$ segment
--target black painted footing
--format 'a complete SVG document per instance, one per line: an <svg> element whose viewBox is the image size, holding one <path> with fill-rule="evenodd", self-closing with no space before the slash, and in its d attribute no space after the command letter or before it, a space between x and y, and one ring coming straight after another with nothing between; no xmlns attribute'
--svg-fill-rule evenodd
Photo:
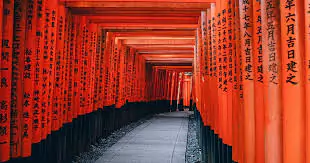
<svg viewBox="0 0 310 163"><path fill-rule="evenodd" d="M60 130L52 132L46 139L38 143L32 145L32 156L28 158L24 158L12 159L5 163L63 163L72 162L74 156L84 151L87 151L91 144L95 143L100 138L104 138L111 134L114 131L132 122L138 121L140 119L149 115L164 112L169 112L169 101L164 100L160 101L127 103L121 108L115 108L115 106L111 106L100 108L96 111L79 117L75 119L70 123L65 124Z"/></svg>
<svg viewBox="0 0 310 163"><path fill-rule="evenodd" d="M197 132L197 136L200 148L202 152L201 160L205 163L235 163L232 159L232 147L228 145L223 143L222 139L214 132L210 126L205 126L202 121L202 119L198 110L197 109L195 104L193 104L194 111L194 115L198 128Z"/></svg>

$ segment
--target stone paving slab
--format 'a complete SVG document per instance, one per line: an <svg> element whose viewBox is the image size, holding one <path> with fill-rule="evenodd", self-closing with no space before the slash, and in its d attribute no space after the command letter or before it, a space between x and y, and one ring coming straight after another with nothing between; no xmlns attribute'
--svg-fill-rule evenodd
<svg viewBox="0 0 310 163"><path fill-rule="evenodd" d="M185 163L185 156L187 139L188 123L188 119L189 113L185 111L186 112L178 112L164 113L156 115L151 119L137 127L122 138L115 144L104 153L95 163Z"/></svg>

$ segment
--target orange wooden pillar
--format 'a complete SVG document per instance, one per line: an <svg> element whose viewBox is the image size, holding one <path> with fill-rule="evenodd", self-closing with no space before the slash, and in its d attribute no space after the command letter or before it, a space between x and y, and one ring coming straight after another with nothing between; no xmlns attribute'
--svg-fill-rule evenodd
<svg viewBox="0 0 310 163"><path fill-rule="evenodd" d="M310 46L308 46L310 43L310 0L304 0L305 4L305 27L305 52L306 56L305 54L306 65L305 63L306 73L305 77L306 83L306 125L306 144L307 142L306 147L306 162L309 163L310 163L310 54Z"/></svg>
<svg viewBox="0 0 310 163"><path fill-rule="evenodd" d="M245 162L245 153L244 136L245 138L244 129L244 96L243 91L244 93L243 86L243 69L242 65L243 65L242 59L241 46L241 41L242 35L240 35L241 30L240 7L239 1L236 0L234 5L235 11L235 42L236 48L235 46L236 54L236 68L237 66L236 73L236 81L237 89L236 94L238 95L236 100L235 102L235 106L238 110L238 159L237 161L241 163Z"/></svg>
<svg viewBox="0 0 310 163"><path fill-rule="evenodd" d="M36 16L37 9L37 5L36 1L28 1L27 4L26 15L25 38L25 48L24 67L22 77L24 82L23 87L24 96L23 101L22 122L21 127L22 125L22 146L21 157L28 157L31 155L32 137L32 119L33 121L32 113L32 109L34 102L33 100L34 96L34 88L35 56L35 42L34 42L36 35L36 22L37 14Z"/></svg>
<svg viewBox="0 0 310 163"><path fill-rule="evenodd" d="M13 29L12 25L14 20L14 0L3 0L3 18L2 41L2 51L0 67L1 78L0 82L0 92L4 92L0 94L0 112L2 119L0 122L0 161L5 161L9 160L10 156L10 138L11 128L10 130L11 113L10 109L11 103L11 85L12 75L11 77L12 69L12 63Z"/></svg>
<svg viewBox="0 0 310 163"><path fill-rule="evenodd" d="M233 126L232 141L233 139L232 148L232 160L236 162L242 162L240 158L241 149L242 149L240 145L241 136L239 130L240 132L240 112L240 105L239 101L240 97L239 91L240 87L239 85L240 81L240 76L237 75L240 71L239 58L240 53L240 49L239 47L237 51L237 47L241 45L237 43L240 37L239 32L238 34L240 24L239 19L239 14L238 16L239 11L237 7L236 6L237 1L236 0L232 0L230 6L231 4L231 9L233 14L232 19L232 33L233 31L232 38L232 52L233 50L232 58L233 56L232 65L232 74L233 78L232 89L232 116L234 120Z"/></svg>
<svg viewBox="0 0 310 163"><path fill-rule="evenodd" d="M215 90L217 97L217 104L216 102L217 108L217 124L218 134L219 138L223 139L222 124L222 95L221 91L222 85L222 62L221 47L222 49L221 42L221 2L218 2L216 5L215 14L216 12L216 17L215 21L216 25L216 54L215 52L216 58L216 83L217 89Z"/></svg>
<svg viewBox="0 0 310 163"><path fill-rule="evenodd" d="M34 88L34 94L33 101L34 99L33 110L33 134L32 143L38 143L41 141L42 135L42 109L41 105L42 101L42 96L43 92L42 90L43 78L42 74L43 66L43 58L44 36L44 24L45 16L44 12L45 8L45 4L40 1L36 1L37 6L36 19L36 27L35 57L35 61Z"/></svg>
<svg viewBox="0 0 310 163"><path fill-rule="evenodd" d="M292 162L299 163L303 163L306 161L305 134L305 101L304 76L305 72L302 65L303 65L305 57L304 38L304 3L299 0L292 0L288 1L281 1L280 5L281 17L281 29L282 69L282 88L283 130L283 162L286 163Z"/></svg>
<svg viewBox="0 0 310 163"><path fill-rule="evenodd" d="M232 7L232 0L226 0L225 6L226 10L226 34L227 34L226 38L226 42L227 64L226 63L227 69L227 74L226 72L227 78L227 145L231 147L233 146L233 131L235 126L238 126L234 123L233 118L233 70L234 62L233 57L234 59L233 39L233 15L234 15Z"/></svg>
<svg viewBox="0 0 310 163"><path fill-rule="evenodd" d="M277 6L276 2L269 0L262 0L261 3L262 40L263 63L264 81L264 109L265 121L264 119L265 127L264 137L265 145L265 163L278 163L282 162L282 124L281 117L282 113L281 106L281 65L281 56L280 25L280 10Z"/></svg>
<svg viewBox="0 0 310 163"><path fill-rule="evenodd" d="M255 121L254 98L254 74L253 61L254 59L252 55L253 49L253 25L252 27L253 19L253 1L240 1L240 8L239 6L240 13L240 22L241 50L242 58L243 84L244 106L244 131L245 161L247 163L255 163Z"/></svg>
<svg viewBox="0 0 310 163"><path fill-rule="evenodd" d="M254 78L255 99L254 97L255 117L255 161L257 162L264 163L265 161L265 157L264 136L265 138L264 129L264 94L264 86L263 81L264 83L263 66L263 55L262 36L261 13L261 5L260 1L253 1L253 56L253 60L254 64L253 65Z"/></svg>
<svg viewBox="0 0 310 163"><path fill-rule="evenodd" d="M96 109L101 108L100 103L100 96L101 90L99 81L100 79L100 72L101 54L102 36L101 37L102 31L99 29L97 29L97 42L95 42L96 46L95 59L95 71L94 92L94 108Z"/></svg>
<svg viewBox="0 0 310 163"><path fill-rule="evenodd" d="M22 134L21 124L23 101L24 94L23 93L23 80L22 82L23 76L24 64L25 32L26 20L25 22L26 16L26 8L27 8L26 4L19 0L14 0L14 26L13 45L12 66L12 70L11 103L11 129L10 133L11 135L10 144L11 158L16 158L21 156L21 142L22 138L21 132Z"/></svg>
<svg viewBox="0 0 310 163"><path fill-rule="evenodd" d="M72 15L68 12L67 17L68 15L68 24L67 47L67 66L66 72L68 77L67 78L66 84L67 90L66 94L67 102L66 100L67 112L67 123L71 123L73 118L74 111L73 104L73 82L74 74L73 69L74 65L75 49L75 41L76 41L74 36L75 34L74 28L75 24L74 24Z"/></svg>
<svg viewBox="0 0 310 163"><path fill-rule="evenodd" d="M48 115L47 122L48 134L51 134L52 130L53 115L53 102L54 92L55 72L55 61L56 57L57 39L57 26L58 20L57 22L58 6L58 1L50 1L49 4L50 15L49 18L49 29L50 33L49 48L49 58L50 62L49 67L49 77L50 75L48 86L49 89L48 94Z"/></svg>
<svg viewBox="0 0 310 163"><path fill-rule="evenodd" d="M73 95L72 106L74 110L74 113L73 118L76 118L81 114L80 109L80 97L81 77L81 66L82 62L81 55L82 39L83 35L82 37L81 19L80 21L81 17L79 16L73 16L73 19L75 31L75 37L74 39L76 43L73 50L74 50L73 75L74 75L73 82Z"/></svg>
<svg viewBox="0 0 310 163"><path fill-rule="evenodd" d="M228 45L228 29L227 22L228 24L227 15L228 14L227 7L227 2L226 0L222 0L221 3L221 9L220 9L222 17L220 26L221 30L220 37L221 37L220 41L221 45L220 51L221 50L219 54L222 56L221 61L220 61L222 64L219 70L221 73L222 78L221 81L221 86L222 110L222 117L223 137L223 142L225 145L229 144L230 139L229 141L228 133L229 129L228 128L228 109L229 111L228 104Z"/></svg>
<svg viewBox="0 0 310 163"><path fill-rule="evenodd" d="M52 131L56 131L60 129L61 125L62 113L62 92L61 94L62 86L62 73L63 59L64 41L64 37L65 13L65 9L63 5L58 6L57 23L57 30L56 34L57 38L56 44L55 63L55 75L54 80L55 78L54 85L54 90L53 88L54 94L53 99L52 118Z"/></svg>

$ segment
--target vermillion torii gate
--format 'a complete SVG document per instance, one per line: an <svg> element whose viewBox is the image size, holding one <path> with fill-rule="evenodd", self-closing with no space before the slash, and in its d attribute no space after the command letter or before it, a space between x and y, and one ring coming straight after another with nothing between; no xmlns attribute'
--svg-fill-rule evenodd
<svg viewBox="0 0 310 163"><path fill-rule="evenodd" d="M179 87L187 101L191 94L198 118L201 122L200 135L204 161L210 162L273 163L301 163L310 162L310 37L310 0L304 0L139 0L0 0L0 38L2 42L0 61L0 161L61 162L69 161L73 155L83 151L92 142L129 122L147 114L164 111L178 102ZM193 72L193 82L184 72Z"/></svg>

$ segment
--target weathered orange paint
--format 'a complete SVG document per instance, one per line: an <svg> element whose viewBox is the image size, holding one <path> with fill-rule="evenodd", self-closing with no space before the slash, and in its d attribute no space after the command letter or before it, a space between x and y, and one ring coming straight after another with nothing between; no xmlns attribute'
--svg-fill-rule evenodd
<svg viewBox="0 0 310 163"><path fill-rule="evenodd" d="M305 57L304 48L304 10L302 1L294 0L290 1L280 1L281 21L281 37L282 61L281 69L282 75L282 92L283 126L283 162L286 163L292 162L299 163L303 163L306 161L305 134L305 105L304 72L303 65Z"/></svg>
<svg viewBox="0 0 310 163"><path fill-rule="evenodd" d="M0 150L1 148L0 157L0 161L5 161L9 160L10 156L10 138L11 128L10 130L11 113L10 109L11 103L11 86L12 75L11 77L12 71L12 57L13 35L13 26L12 26L14 19L14 0L3 0L3 11L6 11L3 17L2 41L2 53L5 56L1 56L0 71L1 75L1 79L0 92L5 92L0 94L0 100L1 108L0 113L3 118L0 123Z"/></svg>

